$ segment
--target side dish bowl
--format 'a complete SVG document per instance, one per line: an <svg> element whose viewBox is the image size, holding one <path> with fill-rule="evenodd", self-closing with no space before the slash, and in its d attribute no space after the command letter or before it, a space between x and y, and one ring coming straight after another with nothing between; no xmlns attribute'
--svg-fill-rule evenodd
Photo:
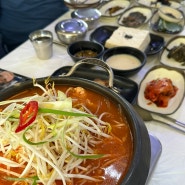
<svg viewBox="0 0 185 185"><path fill-rule="evenodd" d="M88 26L86 22L82 20L78 19L65 19L67 20L63 20L57 23L55 27L55 31L59 40L63 43L66 44L71 44L73 42L84 39L88 30Z"/></svg>
<svg viewBox="0 0 185 185"><path fill-rule="evenodd" d="M185 70L185 36L181 35L171 38L168 42L167 42L163 50L160 55L160 63L166 66L167 66L179 69Z"/></svg>
<svg viewBox="0 0 185 185"><path fill-rule="evenodd" d="M115 0L113 1L109 1L103 4L99 9L102 15L102 17L115 17L123 13L130 5L130 1L124 0Z"/></svg>
<svg viewBox="0 0 185 185"><path fill-rule="evenodd" d="M99 43L98 43L91 41L87 41L83 40L85 41L77 41L69 45L67 49L67 52L69 55L75 62L85 58L100 58L102 55L104 51L104 46Z"/></svg>
<svg viewBox="0 0 185 185"><path fill-rule="evenodd" d="M80 0L82 1L74 0L64 0L65 5L69 8L72 9L79 9L84 8L95 7L99 6L102 1L103 0Z"/></svg>
<svg viewBox="0 0 185 185"><path fill-rule="evenodd" d="M75 10L71 13L71 17L74 18L80 19L84 21L88 24L88 29L90 30L96 28L98 24L99 20L101 16L101 12L97 9L93 8L86 8L82 9L79 9Z"/></svg>
<svg viewBox="0 0 185 185"><path fill-rule="evenodd" d="M150 29L155 32L157 33L170 34L177 34L183 31L183 30L185 23L184 16L183 12L180 11L173 8L171 8L172 10L169 11L172 13L165 14L165 10L168 11L165 9L164 11L162 6L161 9L155 11L153 14L152 18L150 20ZM173 13L172 9L173 10L175 11Z"/></svg>
<svg viewBox="0 0 185 185"><path fill-rule="evenodd" d="M182 13L180 13L182 12L174 8L167 6L163 6L159 8L158 12L160 17L165 20L169 22L179 23L177 22L179 22L184 18Z"/></svg>
<svg viewBox="0 0 185 185"><path fill-rule="evenodd" d="M156 9L161 7L162 6L167 6L172 7L178 9L179 9L181 5L180 2L181 1L175 0L165 0L167 1L163 0L165 1L151 0L135 0L139 3L138 4L153 8L154 8Z"/></svg>
<svg viewBox="0 0 185 185"><path fill-rule="evenodd" d="M167 67L160 65L159 65L150 69L142 80L139 88L138 99L137 101L139 106L151 112L153 112L161 114L171 114L175 112L179 107L184 97L185 87L184 73L180 70L177 70L173 68Z"/></svg>
<svg viewBox="0 0 185 185"><path fill-rule="evenodd" d="M119 17L118 22L119 25L129 27L137 28L142 26L146 24L150 19L152 15L152 10L150 8L142 6L134 6L128 9Z"/></svg>
<svg viewBox="0 0 185 185"><path fill-rule="evenodd" d="M109 49L108 49L104 52L102 56L102 60L108 64L111 67L115 74L125 76L129 75L128 76L132 75L136 73L145 65L146 61L146 54L140 50L137 49L132 47L114 47Z"/></svg>

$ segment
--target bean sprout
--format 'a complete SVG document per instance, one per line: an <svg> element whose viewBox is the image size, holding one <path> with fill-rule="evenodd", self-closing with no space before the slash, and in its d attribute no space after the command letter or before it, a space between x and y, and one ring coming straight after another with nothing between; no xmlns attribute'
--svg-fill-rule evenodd
<svg viewBox="0 0 185 185"><path fill-rule="evenodd" d="M72 99L66 96L62 91L46 88L36 83L34 85L40 88L43 92L43 94L26 97L12 100L8 100L0 102L0 106L7 106L0 113L0 151L1 155L0 159L1 163L7 167L5 168L0 167L0 172L5 174L5 179L14 181L14 183L21 181L25 181L29 184L41 183L44 185L54 185L56 180L61 180L64 185L66 185L68 181L72 181L73 178L80 178L94 181L98 180L83 173L89 170L81 164L88 159L94 159L99 157L103 157L103 155L94 153L93 146L100 141L102 137L110 137L108 130L109 130L110 125L99 118L95 116L87 117L89 116L69 116L51 113L46 113L38 112L37 116L33 123L24 130L18 133L14 132L19 123L19 117L21 110L24 106L27 103L31 100L38 101L40 107L42 108L59 109L63 111L69 111L74 113L91 114L91 112L85 108L79 109L72 107ZM16 168L22 169L18 171L12 169ZM75 173L75 169L81 173Z"/></svg>

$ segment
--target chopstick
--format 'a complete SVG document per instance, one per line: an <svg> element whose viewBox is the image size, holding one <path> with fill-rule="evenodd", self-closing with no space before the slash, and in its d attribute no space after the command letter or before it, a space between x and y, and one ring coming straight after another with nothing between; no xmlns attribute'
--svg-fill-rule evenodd
<svg viewBox="0 0 185 185"><path fill-rule="evenodd" d="M165 119L166 119L174 123L176 123L176 124L185 128L185 123L184 123L173 118L165 115L161 116ZM157 115L160 116L158 114L154 113L152 113Z"/></svg>

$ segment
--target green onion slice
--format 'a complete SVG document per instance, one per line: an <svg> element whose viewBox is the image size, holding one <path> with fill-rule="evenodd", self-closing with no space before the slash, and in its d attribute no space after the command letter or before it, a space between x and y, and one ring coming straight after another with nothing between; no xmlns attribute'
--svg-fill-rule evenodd
<svg viewBox="0 0 185 185"><path fill-rule="evenodd" d="M52 109L42 108L40 108L38 109L39 113L50 113L63 115L68 116L77 116L75 117L80 116L78 117L82 116L91 117L95 117L95 115L85 113L81 113L71 112L58 110Z"/></svg>

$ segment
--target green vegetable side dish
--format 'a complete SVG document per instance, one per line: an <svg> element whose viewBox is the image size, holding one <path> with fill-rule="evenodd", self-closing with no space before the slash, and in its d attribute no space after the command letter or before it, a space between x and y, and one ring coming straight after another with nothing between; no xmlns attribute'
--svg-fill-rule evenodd
<svg viewBox="0 0 185 185"><path fill-rule="evenodd" d="M164 20L160 18L159 19L153 26L153 29L154 31L166 33L171 34L175 34L180 32L183 28L181 24L179 23L169 22Z"/></svg>

